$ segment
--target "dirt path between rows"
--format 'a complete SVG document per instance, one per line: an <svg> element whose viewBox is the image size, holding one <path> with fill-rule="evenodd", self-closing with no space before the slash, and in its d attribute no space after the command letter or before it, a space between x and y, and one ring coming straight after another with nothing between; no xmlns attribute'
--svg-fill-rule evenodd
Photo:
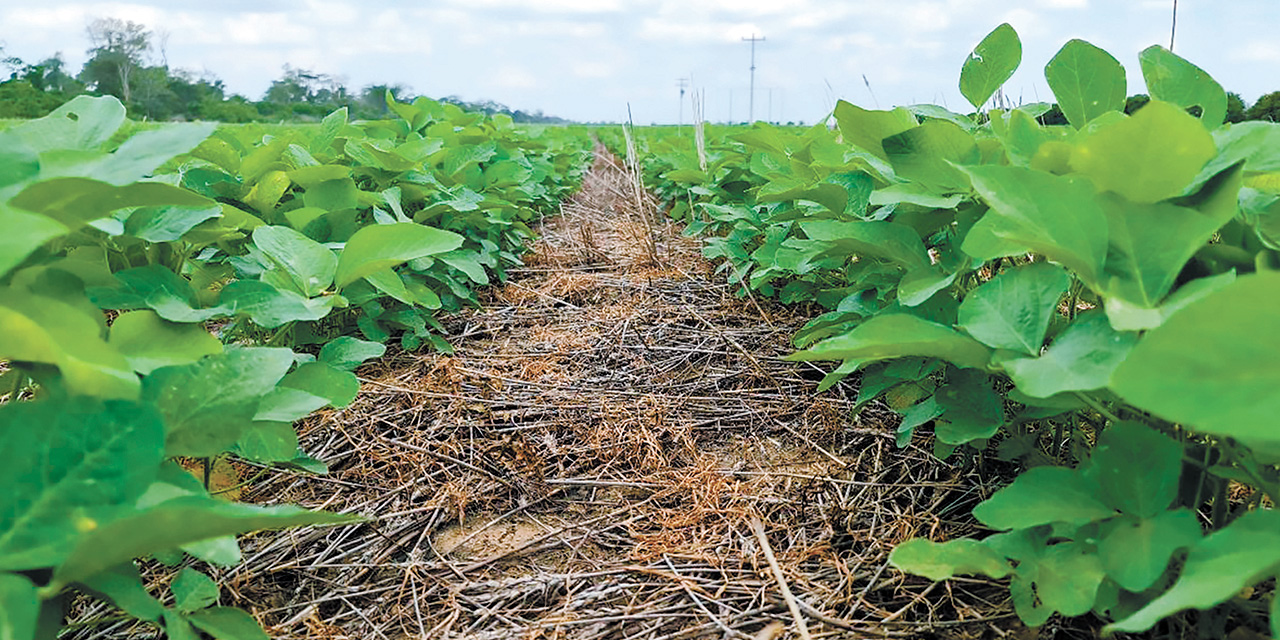
<svg viewBox="0 0 1280 640"><path fill-rule="evenodd" d="M581 192L540 229L541 237L512 281L491 291L483 307L448 319L456 354L398 352L359 371L363 391L353 406L314 417L303 426L303 448L332 467L328 477L277 474L242 496L263 503L281 501L377 517L371 524L342 528L261 534L244 542L246 562L222 574L224 603L250 608L276 638L641 639L709 638L1026 637L1012 619L1006 591L982 581L936 584L899 574L885 563L892 545L914 535L945 537L967 533L969 508L980 499L974 482L916 448L896 449L888 411L850 418L855 389L848 385L818 394L816 367L782 361L793 333L810 314L739 296L699 255L699 245L666 223L642 222L654 203L638 204L626 171L601 149ZM652 226L657 262L649 259Z"/></svg>

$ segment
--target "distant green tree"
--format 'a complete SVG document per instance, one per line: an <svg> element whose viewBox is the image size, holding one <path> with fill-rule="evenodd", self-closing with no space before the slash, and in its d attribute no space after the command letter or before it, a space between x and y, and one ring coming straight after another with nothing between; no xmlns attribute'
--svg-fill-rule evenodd
<svg viewBox="0 0 1280 640"><path fill-rule="evenodd" d="M0 118L34 118L43 117L62 104L65 100L64 94L41 91L31 84L28 80L19 78L0 83Z"/></svg>
<svg viewBox="0 0 1280 640"><path fill-rule="evenodd" d="M263 115L256 105L239 95L233 95L225 99L216 99L211 96L205 98L197 107L194 113L196 117L205 120L230 123L241 123L259 121L263 119Z"/></svg>
<svg viewBox="0 0 1280 640"><path fill-rule="evenodd" d="M1245 111L1246 109L1245 104L1241 96L1234 92L1227 92L1227 110L1225 122L1230 123L1238 123L1246 120Z"/></svg>
<svg viewBox="0 0 1280 640"><path fill-rule="evenodd" d="M0 66L7 67L11 73L10 79L16 79L25 65L21 58L14 56L7 55L3 43L0 43Z"/></svg>
<svg viewBox="0 0 1280 640"><path fill-rule="evenodd" d="M1259 120L1275 122L1280 122L1280 91L1275 91L1262 96L1252 105L1245 112L1245 119L1250 120Z"/></svg>
<svg viewBox="0 0 1280 640"><path fill-rule="evenodd" d="M89 57L80 74L80 80L101 93L112 95L129 104L132 100L136 72L143 66L145 53L151 49L151 33L144 25L115 18L97 18L86 29L92 47L87 52Z"/></svg>
<svg viewBox="0 0 1280 640"><path fill-rule="evenodd" d="M313 75L304 70L296 69L286 64L284 68L284 76L272 82L264 96L264 101L279 104L285 104L305 102L311 94L310 85Z"/></svg>
<svg viewBox="0 0 1280 640"><path fill-rule="evenodd" d="M1139 109L1150 102L1150 97L1145 94L1137 94L1126 97L1124 112L1131 115Z"/></svg>
<svg viewBox="0 0 1280 640"><path fill-rule="evenodd" d="M37 89L41 91L61 94L69 98L84 91L84 84L67 72L66 63L60 52L52 56L33 64L25 65L20 74L22 78L28 81Z"/></svg>
<svg viewBox="0 0 1280 640"><path fill-rule="evenodd" d="M1036 119L1042 125L1048 126L1051 125L1067 125L1069 123L1058 104L1053 104L1048 111L1047 111Z"/></svg>
<svg viewBox="0 0 1280 640"><path fill-rule="evenodd" d="M304 103L316 105L348 105L353 99L341 79L331 75L285 65L283 76L272 83L264 97L264 101L282 104L291 104Z"/></svg>
<svg viewBox="0 0 1280 640"><path fill-rule="evenodd" d="M356 106L359 116L367 118L380 118L388 114L389 110L385 97L388 90L399 102L407 102L412 100L411 91L405 84L372 84L365 87L361 90Z"/></svg>

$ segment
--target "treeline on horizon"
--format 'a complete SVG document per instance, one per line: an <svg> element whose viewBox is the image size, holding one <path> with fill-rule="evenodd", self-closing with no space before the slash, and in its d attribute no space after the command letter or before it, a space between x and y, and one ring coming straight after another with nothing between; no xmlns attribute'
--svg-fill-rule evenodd
<svg viewBox="0 0 1280 640"><path fill-rule="evenodd" d="M384 95L390 90L400 101L412 100L411 88L400 84L372 84L359 89L348 88L342 78L286 65L280 78L274 81L259 101L228 92L223 81L208 71L198 72L168 66L164 49L165 35L158 36L142 24L113 18L97 18L85 29L90 43L88 59L78 73L72 74L60 52L35 63L6 54L0 43L0 69L7 70L10 76L0 84L0 118L40 118L78 95L111 95L123 101L133 118L161 121L203 120L231 123L288 121L297 122L317 121L337 109L347 107L353 118L378 119L389 114ZM436 99L471 111L509 115L515 122L561 124L569 121L538 111L523 111L490 100L469 102L454 95Z"/></svg>
<svg viewBox="0 0 1280 640"><path fill-rule="evenodd" d="M372 84L356 90L347 87L342 78L286 65L280 78L276 79L257 102L239 94L229 94L222 80L211 73L170 68L165 57L164 34L158 37L143 24L112 18L97 18L85 29L91 45L85 65L73 75L59 52L34 64L6 54L0 43L0 68L8 68L10 78L0 83L0 118L38 118L78 95L113 95L122 101L134 118L161 121L205 120L231 123L288 121L293 122L317 121L338 108L347 107L353 118L378 119L389 114L385 99L388 90L400 101L412 100L411 88L401 84ZM1228 93L1227 123L1251 120L1280 121L1280 91L1272 91L1248 106L1237 93ZM484 114L506 114L519 123L567 124L572 121L534 111L516 110L491 100L468 102L454 95L436 99ZM1038 119L1043 125L1067 124L1056 104ZM1146 95L1129 96L1125 111L1130 113L1147 101ZM158 53L159 60L148 59Z"/></svg>

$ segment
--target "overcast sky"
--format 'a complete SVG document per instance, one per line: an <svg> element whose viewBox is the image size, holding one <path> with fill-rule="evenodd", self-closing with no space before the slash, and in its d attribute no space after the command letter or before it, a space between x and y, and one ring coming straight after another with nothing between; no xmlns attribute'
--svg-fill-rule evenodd
<svg viewBox="0 0 1280 640"><path fill-rule="evenodd" d="M990 30L1005 20L1015 26L1024 44L1023 65L1005 89L1014 101L1052 100L1043 77L1043 66L1069 38L1083 38L1111 52L1128 68L1131 93L1143 91L1136 53L1151 44L1169 44L1172 0L423 0L357 1L351 0L233 0L218 2L94 2L7 0L0 1L0 38L9 53L32 62L60 51L76 70L85 60L85 27L94 17L114 17L143 23L156 32L168 32L166 53L170 66L211 72L224 80L229 90L258 100L285 64L339 76L353 89L374 83L404 83L419 94L493 100L512 106L584 121L623 120L630 102L636 123L674 122L681 116L678 78L693 78L690 86L705 89L707 118L745 120L748 114L750 45L741 38L755 34L766 39L756 45L755 118L812 123L829 113L837 97L871 108L927 102L968 110L957 88L958 72L968 52ZM1280 85L1280 0L1180 0L1175 50L1250 102ZM682 118L691 118L687 94Z"/></svg>

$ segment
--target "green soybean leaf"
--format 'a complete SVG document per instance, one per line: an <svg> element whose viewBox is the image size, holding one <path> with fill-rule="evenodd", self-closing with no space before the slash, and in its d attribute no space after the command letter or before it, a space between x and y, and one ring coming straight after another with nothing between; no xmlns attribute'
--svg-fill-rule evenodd
<svg viewBox="0 0 1280 640"><path fill-rule="evenodd" d="M284 137L277 137L259 146L243 157L240 166L240 174L245 185L260 183L268 172L277 171L287 167L280 159L289 146L289 140Z"/></svg>
<svg viewBox="0 0 1280 640"><path fill-rule="evenodd" d="M100 337L102 332L98 319L87 314L79 307L60 300L10 288L0 288L0 359L48 364L57 366L68 389L81 394L107 398L133 399L138 396L139 382L127 360Z"/></svg>
<svg viewBox="0 0 1280 640"><path fill-rule="evenodd" d="M395 223L397 224L367 226L356 232L347 242L338 261L335 279L338 287L344 287L359 279L376 272L417 258L451 251L461 246L463 238L458 234L413 223Z"/></svg>
<svg viewBox="0 0 1280 640"><path fill-rule="evenodd" d="M183 613L188 613L205 608L215 603L219 596L219 588L213 580L203 573L190 567L184 567L175 578L170 586L171 591L174 596L174 605L177 610Z"/></svg>
<svg viewBox="0 0 1280 640"><path fill-rule="evenodd" d="M1053 342L1042 356L1035 358L1016 358L1005 360L1002 365L1019 390L1029 396L1037 398L1046 398L1062 392L1095 390L1106 387L1113 373L1138 342L1138 334L1116 332L1111 326L1105 314L1099 311L1083 313Z"/></svg>
<svg viewBox="0 0 1280 640"><path fill-rule="evenodd" d="M0 494L0 571L28 570L58 565L68 554L78 539L140 496L154 480L163 455L163 427L159 416L150 408L135 403L78 398L74 400L22 402L0 406L0 451L23 453L11 456L0 469L0 483L7 489Z"/></svg>
<svg viewBox="0 0 1280 640"><path fill-rule="evenodd" d="M294 506L262 507L226 502L205 497L191 496L168 500L129 516L112 521L82 536L71 555L55 571L52 584L61 585L79 581L124 561L198 541L259 530L322 524L339 524L360 521L357 516L308 511Z"/></svg>
<svg viewBox="0 0 1280 640"><path fill-rule="evenodd" d="M339 369L350 371L368 360L381 357L385 354L386 348L384 344L362 340L348 336L342 336L329 342L322 347L318 357L321 362L325 362Z"/></svg>
<svg viewBox="0 0 1280 640"><path fill-rule="evenodd" d="M292 185L287 173L280 170L272 170L265 173L255 182L249 192L241 199L244 203L249 205L259 212L265 214L272 212L276 207L284 195Z"/></svg>
<svg viewBox="0 0 1280 640"><path fill-rule="evenodd" d="M1196 279L1180 288L1161 305L1154 309L1130 304L1121 298L1106 298L1106 312L1113 328L1119 331L1139 331L1153 329L1161 325L1172 315L1186 306L1227 286L1235 281L1236 275L1233 270L1218 275Z"/></svg>
<svg viewBox="0 0 1280 640"><path fill-rule="evenodd" d="M0 132L0 202L6 201L12 194L7 190L14 185L25 182L37 176L40 168L39 158L34 149L12 130Z"/></svg>
<svg viewBox="0 0 1280 640"><path fill-rule="evenodd" d="M929 256L918 234L908 226L888 221L867 221L847 222L830 220L801 223L800 227L810 239L834 243L840 249L859 255L884 259L912 268L923 268L930 265Z"/></svg>
<svg viewBox="0 0 1280 640"><path fill-rule="evenodd" d="M1213 130L1222 125L1226 117L1227 105L1227 96L1222 86L1203 70L1159 45L1154 45L1140 52L1139 60L1149 93L1153 99L1169 102L1185 109L1194 106L1199 106L1202 110L1201 120L1206 128Z"/></svg>
<svg viewBox="0 0 1280 640"><path fill-rule="evenodd" d="M836 213L843 213L849 216L861 217L865 215L874 186L874 180L868 173L861 171L833 174L827 178L827 182L839 186L844 192L844 208Z"/></svg>
<svg viewBox="0 0 1280 640"><path fill-rule="evenodd" d="M243 556L235 536L228 535L185 544L180 547L181 551L198 560L226 568L234 567L242 562Z"/></svg>
<svg viewBox="0 0 1280 640"><path fill-rule="evenodd" d="M835 106L834 115L842 137L848 143L865 150L886 161L889 159L881 143L884 139L898 134L915 127L919 124L915 116L908 110L900 107L890 111L875 111L863 109L840 99Z"/></svg>
<svg viewBox="0 0 1280 640"><path fill-rule="evenodd" d="M87 178L65 177L39 181L26 188L10 200L9 206L44 214L66 225L74 231L88 222L102 218L117 210L130 207L170 205L196 207L212 207L218 204L189 190L161 183L145 182L116 186Z"/></svg>
<svg viewBox="0 0 1280 640"><path fill-rule="evenodd" d="M23 138L30 146L38 151L59 150L98 150L124 125L126 113L125 108L118 99L108 96L100 97L78 96L44 117L24 123L14 128L13 132Z"/></svg>
<svg viewBox="0 0 1280 640"><path fill-rule="evenodd" d="M987 526L998 530L1020 529L1061 522L1072 524L1083 524L1113 516L1117 513L1098 499L1096 486L1074 469L1044 466L1032 468L1018 476L1012 484L1000 490L973 509L973 516Z"/></svg>
<svg viewBox="0 0 1280 640"><path fill-rule="evenodd" d="M918 267L906 273L898 285L898 299L901 304L908 307L915 307L927 301L936 293L952 285L961 272L945 273L933 265L926 267Z"/></svg>
<svg viewBox="0 0 1280 640"><path fill-rule="evenodd" d="M1072 542L1049 546L1034 558L1022 561L1014 575L1010 588L1016 611L1021 619L1030 626L1040 626L1055 611L1067 616L1083 615L1093 608L1099 587L1105 575L1099 558L1084 544Z"/></svg>
<svg viewBox="0 0 1280 640"><path fill-rule="evenodd" d="M959 307L959 326L975 338L992 348L1011 350L1030 355L1039 355L1050 322L1057 312L1057 304L1069 287L1070 279L1067 273L1059 267L1048 263L1033 263L1003 272L968 294Z"/></svg>
<svg viewBox="0 0 1280 640"><path fill-rule="evenodd" d="M241 434L252 422L262 396L276 385L287 373L294 360L292 350L281 348L243 348L226 351L193 364L157 369L143 381L143 397L157 406L164 417L167 434L166 453L171 456L212 457L224 451L238 440Z"/></svg>
<svg viewBox="0 0 1280 640"><path fill-rule="evenodd" d="M970 186L965 174L954 165L976 164L980 159L980 153L973 135L949 121L931 120L924 124L882 140L882 145L896 173L938 193L966 192Z"/></svg>
<svg viewBox="0 0 1280 640"><path fill-rule="evenodd" d="M935 392L934 399L942 411L934 430L939 441L953 445L965 444L974 440L992 437L1004 423L1003 397L994 390L989 376L975 369L961 369L950 374L947 383Z"/></svg>
<svg viewBox="0 0 1280 640"><path fill-rule="evenodd" d="M954 209L964 200L964 196L960 195L940 196L921 186L911 183L902 183L888 186L882 189L877 189L870 194L869 203L878 206L901 203L915 204L924 207L936 209Z"/></svg>
<svg viewBox="0 0 1280 640"><path fill-rule="evenodd" d="M199 324L182 324L165 321L152 311L142 310L119 314L111 326L108 344L123 355L135 371L146 375L160 367L190 363L222 351L222 344Z"/></svg>
<svg viewBox="0 0 1280 640"><path fill-rule="evenodd" d="M269 640L269 636L265 633L253 617L239 609L227 607L216 607L205 610L188 614L184 617L195 627L220 640Z"/></svg>
<svg viewBox="0 0 1280 640"><path fill-rule="evenodd" d="M1056 98L1063 114L1074 127L1079 129L1101 114L1110 111L1123 111L1126 101L1127 85L1124 67L1109 53L1083 40L1073 39L1063 46L1045 68L1045 77Z"/></svg>
<svg viewBox="0 0 1280 640"><path fill-rule="evenodd" d="M991 208L979 222L979 226L990 219L987 231L1000 241L1042 254L1075 272L1086 283L1095 284L1099 282L1107 252L1106 217L1089 183L1020 167L982 166L965 168L976 190ZM977 229L976 225L962 245L963 250L976 258L986 259L986 255L974 255L973 236Z"/></svg>
<svg viewBox="0 0 1280 640"><path fill-rule="evenodd" d="M1022 49L1019 37L1011 25L1004 23L987 35L975 48L966 60L961 70L959 87L962 94L976 109L980 109L991 97L1015 72L1021 61Z"/></svg>
<svg viewBox="0 0 1280 640"><path fill-rule="evenodd" d="M46 216L13 209L0 202L0 228L7 230L0 238L0 278L19 265L38 248L53 239L71 232L67 226Z"/></svg>
<svg viewBox="0 0 1280 640"><path fill-rule="evenodd" d="M272 423L291 424L328 405L329 401L325 398L299 389L277 387L266 394L263 398L254 417L254 426L240 435L243 442L246 435L257 429L257 424Z"/></svg>
<svg viewBox="0 0 1280 640"><path fill-rule="evenodd" d="M218 310L222 314L248 317L261 327L275 328L291 322L320 320L327 316L338 302L335 295L309 299L287 289L278 289L267 283L253 280L238 280L222 288Z"/></svg>
<svg viewBox="0 0 1280 640"><path fill-rule="evenodd" d="M407 305L414 305L419 301L408 289L405 281L400 274L390 268L385 268L367 275L363 278L376 289L394 299Z"/></svg>
<svg viewBox="0 0 1280 640"><path fill-rule="evenodd" d="M234 449L237 454L248 459L264 463L289 462L299 455L297 434L293 427L292 420L285 422L269 422L257 421L243 432ZM264 410L260 404L259 414ZM310 409L301 415L310 413ZM263 403L268 402L265 397Z"/></svg>
<svg viewBox="0 0 1280 640"><path fill-rule="evenodd" d="M199 309L196 293L187 280L161 265L154 264L118 272L114 275L119 285L115 288L93 287L85 290L90 299L102 309L121 310L152 309L162 318L171 322L184 323L201 322L226 313L222 308Z"/></svg>
<svg viewBox="0 0 1280 640"><path fill-rule="evenodd" d="M440 261L463 272L472 282L478 285L488 285L490 281L484 266L479 260L480 256L478 252L471 250L455 250L435 257Z"/></svg>
<svg viewBox="0 0 1280 640"><path fill-rule="evenodd" d="M165 610L162 604L145 589L137 567L130 561L115 566L84 579L81 584L86 588L109 600L118 607L136 618L157 622L162 618Z"/></svg>
<svg viewBox="0 0 1280 640"><path fill-rule="evenodd" d="M790 355L786 359L796 361L825 360L881 360L912 356L937 357L962 367L984 368L992 354L987 347L949 327L931 322L914 315L900 314L887 314L873 317L847 333L824 340L810 348Z"/></svg>
<svg viewBox="0 0 1280 640"><path fill-rule="evenodd" d="M824 375L818 386L819 393L825 391L833 387L853 373L857 371L864 363L858 360L851 360L844 362L834 370Z"/></svg>
<svg viewBox="0 0 1280 640"><path fill-rule="evenodd" d="M143 208L133 212L125 222L124 228L127 234L153 243L177 241L202 222L222 216L222 206L216 205L205 207L189 207L167 206Z"/></svg>
<svg viewBox="0 0 1280 640"><path fill-rule="evenodd" d="M1182 467L1183 446L1168 436L1140 423L1121 422L1112 425L1102 432L1087 467L1087 472L1095 477L1100 487L1099 497L1110 506L1124 513L1142 518L1149 518L1165 511L1177 496L1179 479Z"/></svg>
<svg viewBox="0 0 1280 640"><path fill-rule="evenodd" d="M931 104L915 104L903 107L921 119L936 119L950 122L970 132L976 131L979 127L972 117L954 112L940 106Z"/></svg>
<svg viewBox="0 0 1280 640"><path fill-rule="evenodd" d="M274 268L285 271L300 293L309 298L317 296L332 284L338 260L333 251L289 227L277 226L262 226L253 231L253 243L271 262Z"/></svg>
<svg viewBox="0 0 1280 640"><path fill-rule="evenodd" d="M1275 318L1280 317L1280 273L1262 272L1239 277L1235 282L1192 303L1168 318L1162 325L1148 332L1113 374L1110 387L1126 401L1166 419L1208 433L1237 438L1243 441L1280 442L1275 426L1275 416L1280 414L1280 369L1274 366L1280 356L1280 341L1273 339Z"/></svg>
<svg viewBox="0 0 1280 640"><path fill-rule="evenodd" d="M342 407L349 405L359 392L359 380L350 372L341 370L323 362L310 362L302 365L285 376L271 395L264 399L264 407L260 407L256 420L282 420L281 418L264 415L265 406L272 403L274 394L284 392L287 396L289 391L302 392L319 400L320 404L309 409L306 413L327 405ZM285 420L290 421L295 418Z"/></svg>
<svg viewBox="0 0 1280 640"><path fill-rule="evenodd" d="M40 604L35 585L25 576L8 573L0 573L0 638L7 640L35 640Z"/></svg>
<svg viewBox="0 0 1280 640"><path fill-rule="evenodd" d="M320 156L328 156L333 154L332 144L348 122L348 107L342 107L326 116L321 122L318 132L310 141L310 152Z"/></svg>
<svg viewBox="0 0 1280 640"><path fill-rule="evenodd" d="M180 613L173 610L166 609L163 614L162 619L163 623L162 626L168 639L171 640L201 640L201 636L192 626Z"/></svg>
<svg viewBox="0 0 1280 640"><path fill-rule="evenodd" d="M1254 121L1238 123L1217 129L1212 134L1219 152L1203 169L1195 182L1203 182L1241 161L1245 162L1245 170L1251 172L1280 172L1280 124L1266 121Z"/></svg>
<svg viewBox="0 0 1280 640"><path fill-rule="evenodd" d="M306 190L303 196L303 201L306 207L315 207L330 211L336 211L355 208L359 206L357 186L352 178L345 178L320 183Z"/></svg>
<svg viewBox="0 0 1280 640"><path fill-rule="evenodd" d="M1193 546L1201 539L1202 533L1195 515L1185 508L1140 518L1128 515L1116 518L1104 524L1098 547L1098 554L1107 575L1125 589L1135 593L1147 590L1163 575L1174 553L1180 549Z"/></svg>
<svg viewBox="0 0 1280 640"><path fill-rule="evenodd" d="M1167 102L1152 100L1130 117L1098 129L1077 145L1070 158L1070 166L1074 170L1089 177L1101 191L1112 191L1136 203L1153 203L1181 194L1216 152L1213 138L1196 119L1180 108Z"/></svg>
<svg viewBox="0 0 1280 640"><path fill-rule="evenodd" d="M998 579L1006 576L1013 571L1010 563L1001 555L979 541L968 539L958 539L940 543L921 538L915 538L897 545L889 556L889 563L901 571L939 581L959 575L970 575L979 574Z"/></svg>
<svg viewBox="0 0 1280 640"><path fill-rule="evenodd" d="M216 127L215 123L171 123L159 128L143 131L130 137L114 152L94 163L84 175L115 185L126 185L150 176L163 164L178 155L188 152L210 136Z"/></svg>
<svg viewBox="0 0 1280 640"><path fill-rule="evenodd" d="M1171 588L1135 613L1104 628L1104 633L1145 631L1172 614L1187 609L1206 610L1231 598L1245 588L1280 572L1280 512L1264 510L1247 513L1224 528L1203 539L1191 549L1177 581Z"/></svg>
<svg viewBox="0 0 1280 640"><path fill-rule="evenodd" d="M290 181L297 184L305 189L311 189L325 182L346 180L351 178L353 168L340 165L317 165L302 167L287 172Z"/></svg>
<svg viewBox="0 0 1280 640"><path fill-rule="evenodd" d="M899 447L904 447L911 439L914 429L942 415L944 409L938 403L934 395L912 406L902 413L902 421L899 425L897 443Z"/></svg>
<svg viewBox="0 0 1280 640"><path fill-rule="evenodd" d="M1205 188L1228 196L1232 206L1204 211L1167 203L1137 204L1112 196L1101 198L1108 220L1110 250L1105 268L1109 278L1106 288L1107 299L1120 298L1132 306L1154 309L1169 292L1187 261L1210 240L1217 231L1235 215L1237 208L1235 201L1241 185L1241 172L1238 166L1207 184Z"/></svg>

